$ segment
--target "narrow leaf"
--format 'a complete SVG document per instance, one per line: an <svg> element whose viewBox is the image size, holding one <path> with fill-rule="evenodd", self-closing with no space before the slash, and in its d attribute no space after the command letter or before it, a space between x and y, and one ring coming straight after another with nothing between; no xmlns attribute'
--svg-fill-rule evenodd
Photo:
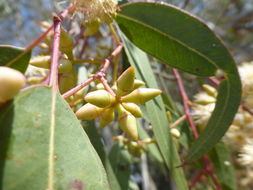
<svg viewBox="0 0 253 190"><path fill-rule="evenodd" d="M19 55L24 52L24 49L13 46L5 45L0 45L0 66L8 66L17 70L24 73L25 72L28 65L29 61L31 57L31 51L25 54L20 58L15 61L10 65L7 64L14 59Z"/></svg>
<svg viewBox="0 0 253 190"><path fill-rule="evenodd" d="M174 179L177 186L180 190L188 189L187 184L182 168L176 168L176 166L181 165L180 160L178 154L174 145L168 129L169 125L166 118L164 105L160 96L150 101L146 104L147 113L154 131L154 134L163 157L167 166L171 171ZM144 81L147 86L153 88L158 88L155 77L151 68L148 58L146 54L136 47L121 33L121 36L129 62L133 65L136 69L137 78Z"/></svg>
<svg viewBox="0 0 253 190"><path fill-rule="evenodd" d="M215 171L221 183L223 189L226 190L235 190L237 189L235 177L234 173L234 169L232 164L229 150L225 143L221 141L221 142L218 143L210 153L210 156L214 164Z"/></svg>
<svg viewBox="0 0 253 190"><path fill-rule="evenodd" d="M234 61L228 51L221 42L205 24L195 17L173 6L156 3L138 2L140 3L131 3L121 6L122 11L118 14L117 21L120 27L129 39L136 45L142 49L165 63L182 70L200 76L211 76L219 69L224 72L224 79L221 83L218 93L217 103L214 111L204 131L190 149L185 161L194 161L210 150L221 138L230 126L239 106L241 93L241 85L239 75Z"/></svg>
<svg viewBox="0 0 253 190"><path fill-rule="evenodd" d="M77 187L84 189L109 189L109 187L104 169L100 159L96 153L82 127L70 108L57 92L55 107L55 113L50 113L53 105L52 98L52 90L47 87L37 87L21 93L5 109L1 110L0 117L0 180L0 187L3 189L17 190L24 189L36 190L41 189L46 189L50 186L51 189L73 189Z"/></svg>

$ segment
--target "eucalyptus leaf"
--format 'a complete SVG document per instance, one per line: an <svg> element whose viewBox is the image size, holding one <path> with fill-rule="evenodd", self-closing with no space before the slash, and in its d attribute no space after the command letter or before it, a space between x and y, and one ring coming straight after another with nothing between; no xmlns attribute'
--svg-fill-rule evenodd
<svg viewBox="0 0 253 190"><path fill-rule="evenodd" d="M19 55L25 51L25 49L13 46L7 45L0 45L0 66L7 66L12 68L18 70L23 73L25 72L27 67L29 63L29 61L31 57L31 51L30 51L15 61L11 64L8 64Z"/></svg>
<svg viewBox="0 0 253 190"><path fill-rule="evenodd" d="M122 6L121 11L118 15L116 20L124 34L137 46L146 52L169 65L199 76L213 76L218 69L224 73L224 78L220 85L215 109L204 131L191 147L185 160L189 162L196 160L211 149L223 136L231 124L239 106L241 94L241 87L240 78L234 60L222 43L206 25L197 18L188 13L173 6L162 3L136 2L138 3L130 3Z"/></svg>
<svg viewBox="0 0 253 190"><path fill-rule="evenodd" d="M0 183L0 189L9 190L16 190L27 189L32 190L59 189L73 189L77 188L84 189L110 189L107 180L106 174L100 159L91 144L90 141L76 117L59 93L57 91L55 102L53 99L52 89L48 87L38 87L20 93L15 99L0 112Z"/></svg>
<svg viewBox="0 0 253 190"><path fill-rule="evenodd" d="M234 173L233 163L232 162L229 149L225 143L221 141L222 142L217 143L216 145L210 153L210 156L214 166L215 172L219 179L224 190L235 190L237 189L236 180Z"/></svg>

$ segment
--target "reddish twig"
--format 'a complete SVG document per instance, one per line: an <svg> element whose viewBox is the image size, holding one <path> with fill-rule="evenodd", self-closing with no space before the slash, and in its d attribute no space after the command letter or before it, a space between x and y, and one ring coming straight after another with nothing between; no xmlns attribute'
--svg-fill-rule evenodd
<svg viewBox="0 0 253 190"><path fill-rule="evenodd" d="M100 78L101 82L106 90L113 96L115 97L116 95L109 85L108 84L105 78L103 76Z"/></svg>
<svg viewBox="0 0 253 190"><path fill-rule="evenodd" d="M253 116L253 111L246 105L242 103L241 104L242 109L248 112L249 114Z"/></svg>
<svg viewBox="0 0 253 190"><path fill-rule="evenodd" d="M195 124L193 121L192 117L190 115L190 109L188 104L189 102L189 100L183 85L182 80L179 73L178 73L177 69L173 69L173 73L176 79L179 89L179 91L181 95L184 108L185 112L185 115L189 123L192 130L193 134L196 139L199 137Z"/></svg>
<svg viewBox="0 0 253 190"><path fill-rule="evenodd" d="M50 77L49 85L53 87L54 90L58 85L58 63L59 57L60 51L59 53L60 42L61 24L61 20L58 16L54 16L54 32L53 47L51 60Z"/></svg>
<svg viewBox="0 0 253 190"><path fill-rule="evenodd" d="M121 42L117 47L111 54L109 57L104 60L104 63L100 70L90 78L81 84L68 91L62 95L64 99L74 94L81 89L89 84L96 79L99 79L104 86L106 90L114 96L115 96L115 94L106 81L104 77L105 75L105 73L109 67L113 58L118 55L121 51L123 47L123 46Z"/></svg>
<svg viewBox="0 0 253 190"><path fill-rule="evenodd" d="M182 99L184 107L185 114L191 128L193 132L193 134L196 140L199 136L198 131L197 132L196 126L190 114L190 108L188 104L189 103L189 99L185 90L182 80L178 71L176 70L178 69L173 69L173 73L177 81L177 82ZM217 190L221 190L222 189L220 185L212 168L211 163L207 155L204 155L202 158L204 162L205 167L204 171L206 172L202 172L199 174L203 175L206 173L208 173L211 177L215 185ZM203 176L199 176L199 180L201 177ZM196 184L198 181L195 182L195 183Z"/></svg>
<svg viewBox="0 0 253 190"><path fill-rule="evenodd" d="M93 78L89 78L89 79L79 85L78 85L65 93L61 96L64 98L66 98L74 94L80 90L84 87L91 83L94 79Z"/></svg>
<svg viewBox="0 0 253 190"><path fill-rule="evenodd" d="M206 174L206 172L207 171L204 170L200 171L196 177L194 177L189 186L189 188L190 190L201 180L202 176Z"/></svg>
<svg viewBox="0 0 253 190"><path fill-rule="evenodd" d="M219 80L218 80L214 77L210 77L208 78L215 86L219 86L220 83Z"/></svg>

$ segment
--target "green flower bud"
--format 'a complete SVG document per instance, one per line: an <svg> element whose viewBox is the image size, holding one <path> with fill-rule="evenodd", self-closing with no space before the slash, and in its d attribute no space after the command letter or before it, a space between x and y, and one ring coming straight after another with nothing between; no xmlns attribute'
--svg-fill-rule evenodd
<svg viewBox="0 0 253 190"><path fill-rule="evenodd" d="M136 117L142 117L143 115L140 108L139 107L139 106L133 103L127 102L129 103L122 103L122 106L133 115Z"/></svg>
<svg viewBox="0 0 253 190"><path fill-rule="evenodd" d="M116 83L117 83L117 95L120 95L118 96L124 95L131 91L133 89L134 85L135 72L134 67L129 67L128 69L121 74Z"/></svg>
<svg viewBox="0 0 253 190"><path fill-rule="evenodd" d="M25 83L25 79L24 75L20 72L11 68L3 66L0 66L0 102L4 102L13 98L18 93L21 88Z"/></svg>
<svg viewBox="0 0 253 190"><path fill-rule="evenodd" d="M132 139L136 141L138 140L138 133L136 119L133 115L124 109L123 106L119 105L118 104L118 109L119 117L118 122L121 129L124 133Z"/></svg>
<svg viewBox="0 0 253 190"><path fill-rule="evenodd" d="M109 108L105 110L104 111L100 117L100 126L101 128L105 126L114 120L114 108Z"/></svg>
<svg viewBox="0 0 253 190"><path fill-rule="evenodd" d="M104 110L103 108L100 108L94 105L88 103L83 106L75 113L78 119L83 120L91 120L96 118L102 114Z"/></svg>
<svg viewBox="0 0 253 190"><path fill-rule="evenodd" d="M195 100L194 103L202 105L206 105L211 104L217 102L214 100Z"/></svg>
<svg viewBox="0 0 253 190"><path fill-rule="evenodd" d="M172 122L172 118L171 113L170 111L167 111L166 114L168 122L171 123Z"/></svg>
<svg viewBox="0 0 253 190"><path fill-rule="evenodd" d="M69 58L71 61L73 58L73 56L72 51L74 47L74 43L72 38L71 37L66 31L62 29L61 31L60 38L60 51L66 54Z"/></svg>
<svg viewBox="0 0 253 190"><path fill-rule="evenodd" d="M215 98L216 98L217 94L217 90L213 87L209 85L205 84L201 86L203 87L203 88L206 93L211 96Z"/></svg>
<svg viewBox="0 0 253 190"><path fill-rule="evenodd" d="M121 99L122 102L130 102L138 104L144 104L146 102L159 95L163 92L162 91L158 89L144 88L139 88L133 91L129 94L125 96L124 95Z"/></svg>
<svg viewBox="0 0 253 190"><path fill-rule="evenodd" d="M30 64L37 67L48 69L50 68L51 56L35 56L34 58L33 56L29 63Z"/></svg>
<svg viewBox="0 0 253 190"><path fill-rule="evenodd" d="M59 89L61 93L65 93L67 91L71 89L76 86L77 80L77 74L75 70L71 70L73 71L69 73L67 73L60 75L59 82Z"/></svg>
<svg viewBox="0 0 253 190"><path fill-rule="evenodd" d="M60 58L59 60L58 71L60 74L67 73L71 72L73 67L72 66L71 60L70 62L68 59L64 58Z"/></svg>
<svg viewBox="0 0 253 190"><path fill-rule="evenodd" d="M145 85L145 83L143 81L136 79L134 81L134 87L133 88L134 90L140 87Z"/></svg>
<svg viewBox="0 0 253 190"><path fill-rule="evenodd" d="M113 103L115 102L115 97L113 97L110 93L105 90L97 90L92 92L91 92L86 95L85 97L85 101L86 101L99 107L103 108L107 107Z"/></svg>

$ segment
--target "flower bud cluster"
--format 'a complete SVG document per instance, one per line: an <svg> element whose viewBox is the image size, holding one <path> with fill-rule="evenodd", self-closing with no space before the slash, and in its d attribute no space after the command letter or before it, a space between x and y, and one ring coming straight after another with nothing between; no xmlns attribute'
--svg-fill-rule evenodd
<svg viewBox="0 0 253 190"><path fill-rule="evenodd" d="M24 85L26 80L25 79L24 75L20 72L14 69L8 67L2 66L0 66L0 103L3 103L11 99L16 95L17 95L19 91Z"/></svg>
<svg viewBox="0 0 253 190"><path fill-rule="evenodd" d="M99 117L100 127L104 127L110 123L114 120L115 116L114 110L116 110L118 114L118 122L121 129L126 135L135 141L139 140L138 139L138 134L137 127L136 118L143 116L141 110L137 104L143 104L148 101L160 94L161 94L161 90L156 89L144 88L138 88L145 84L141 81L135 79L135 71L133 67L129 67L118 79L115 85L111 88L115 91L115 96L111 94L103 88L103 85L99 84L97 86L97 90L91 92L87 94L84 98L87 103L76 112L77 118L81 120L91 120Z"/></svg>

